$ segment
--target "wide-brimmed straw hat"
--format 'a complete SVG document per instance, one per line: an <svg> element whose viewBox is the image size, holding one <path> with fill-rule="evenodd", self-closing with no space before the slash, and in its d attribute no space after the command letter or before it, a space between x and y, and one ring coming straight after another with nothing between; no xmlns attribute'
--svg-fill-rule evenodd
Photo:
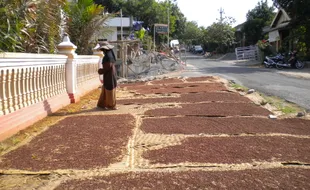
<svg viewBox="0 0 310 190"><path fill-rule="evenodd" d="M114 46L108 43L110 42L107 41L103 41L98 44L100 45L99 49L102 50L104 49L109 50L114 48Z"/></svg>

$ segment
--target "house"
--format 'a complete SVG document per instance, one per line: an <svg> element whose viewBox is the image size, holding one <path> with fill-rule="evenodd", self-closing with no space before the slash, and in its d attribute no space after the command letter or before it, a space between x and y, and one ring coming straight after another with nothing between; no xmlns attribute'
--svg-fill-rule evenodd
<svg viewBox="0 0 310 190"><path fill-rule="evenodd" d="M284 39L290 35L290 29L289 24L291 19L287 13L283 9L279 9L270 26L269 33L269 41L270 43L273 47L278 52L280 48L284 45L283 42ZM291 49L292 45L291 41L289 44L289 49Z"/></svg>
<svg viewBox="0 0 310 190"><path fill-rule="evenodd" d="M110 19L105 23L109 30L109 34L103 37L111 41L115 41L124 39L128 38L131 33L133 25L133 19L130 17L115 17L111 19Z"/></svg>

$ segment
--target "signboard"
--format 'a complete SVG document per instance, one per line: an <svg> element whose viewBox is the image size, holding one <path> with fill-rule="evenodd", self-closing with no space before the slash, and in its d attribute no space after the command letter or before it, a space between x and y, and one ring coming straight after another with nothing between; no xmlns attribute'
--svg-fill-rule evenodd
<svg viewBox="0 0 310 190"><path fill-rule="evenodd" d="M160 34L168 34L168 25L166 24L155 24L155 31Z"/></svg>

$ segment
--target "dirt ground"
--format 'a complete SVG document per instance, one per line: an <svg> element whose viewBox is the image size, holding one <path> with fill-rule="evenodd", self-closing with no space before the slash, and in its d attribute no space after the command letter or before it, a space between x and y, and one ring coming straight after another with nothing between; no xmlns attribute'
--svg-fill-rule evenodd
<svg viewBox="0 0 310 190"><path fill-rule="evenodd" d="M99 189L263 189L309 189L310 163L310 117L269 119L270 114L281 116L281 113L269 104L261 105L262 98L258 93L248 94L237 91L229 86L229 82L217 77L198 77L196 78L171 78L139 83L121 84L117 90L119 110L107 111L96 108L96 102L100 92L98 89L83 98L80 103L62 110L47 118L49 121L58 118L49 125L44 122L38 123L22 132L25 138L2 151L0 157L0 189ZM19 134L11 139L19 139Z"/></svg>

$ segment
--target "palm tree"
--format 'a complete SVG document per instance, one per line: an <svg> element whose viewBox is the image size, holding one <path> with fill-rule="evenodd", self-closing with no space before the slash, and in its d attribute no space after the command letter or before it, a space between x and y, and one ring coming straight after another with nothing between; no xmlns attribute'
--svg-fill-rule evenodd
<svg viewBox="0 0 310 190"><path fill-rule="evenodd" d="M91 53L90 49L94 46L93 42L95 41L96 36L100 36L103 31L105 21L111 17L110 15L104 14L104 7L101 5L94 4L92 0L80 0L77 2L73 2L69 3L65 10L67 14L68 18L67 23L67 31L69 35L71 40L78 48L76 53L83 54L87 54Z"/></svg>

